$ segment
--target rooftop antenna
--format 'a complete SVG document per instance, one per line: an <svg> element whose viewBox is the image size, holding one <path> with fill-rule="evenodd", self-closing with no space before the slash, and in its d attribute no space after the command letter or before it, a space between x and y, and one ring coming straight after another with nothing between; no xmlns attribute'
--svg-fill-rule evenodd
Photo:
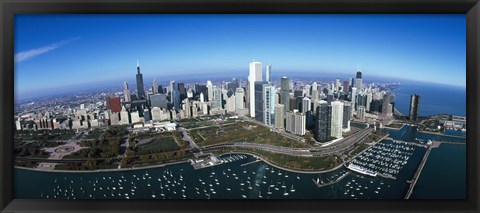
<svg viewBox="0 0 480 213"><path fill-rule="evenodd" d="M139 67L139 60L137 58L137 67Z"/></svg>

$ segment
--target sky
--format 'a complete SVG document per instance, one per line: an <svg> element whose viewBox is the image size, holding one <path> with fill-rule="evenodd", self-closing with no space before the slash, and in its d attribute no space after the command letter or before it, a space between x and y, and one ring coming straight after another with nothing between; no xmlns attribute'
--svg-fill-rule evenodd
<svg viewBox="0 0 480 213"><path fill-rule="evenodd" d="M358 66L362 70L365 82L365 76L380 76L466 87L466 20L464 14L452 15L306 15L99 15L43 15L15 15L15 94L22 96L37 91L113 80L134 82L137 60L145 77L155 77L160 81L168 81L167 76L178 75L192 76L204 73L232 73L233 77L248 77L248 63L255 60L272 65L272 73L312 73L313 77L321 79L323 73L355 74Z"/></svg>

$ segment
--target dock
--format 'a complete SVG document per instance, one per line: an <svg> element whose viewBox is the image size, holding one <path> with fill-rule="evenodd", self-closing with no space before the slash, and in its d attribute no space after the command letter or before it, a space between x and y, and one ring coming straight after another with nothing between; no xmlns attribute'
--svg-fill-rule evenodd
<svg viewBox="0 0 480 213"><path fill-rule="evenodd" d="M339 182L351 173L352 172L348 171L347 172L335 180L325 183L316 182L315 178L314 180L313 178L312 180L316 186L317 187L323 187L338 183Z"/></svg>
<svg viewBox="0 0 480 213"><path fill-rule="evenodd" d="M429 147L431 148L428 148L422 160L413 177L412 180L408 181L410 184L409 190L408 190L406 195L405 195L404 199L409 199L417 182L419 175L420 177L421 171L422 171L430 153L433 147Z"/></svg>
<svg viewBox="0 0 480 213"><path fill-rule="evenodd" d="M242 164L241 163L241 167L256 163L262 160L258 159L257 160L250 162Z"/></svg>

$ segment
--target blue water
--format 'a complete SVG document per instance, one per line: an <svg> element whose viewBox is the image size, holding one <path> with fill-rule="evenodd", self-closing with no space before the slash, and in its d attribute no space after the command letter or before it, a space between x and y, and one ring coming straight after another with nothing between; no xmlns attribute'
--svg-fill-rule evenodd
<svg viewBox="0 0 480 213"><path fill-rule="evenodd" d="M410 98L411 94L420 94L420 106L419 115L424 116L439 114L446 114L464 116L466 115L466 89L458 87L446 85L412 82L401 82L402 84L399 89L393 91L396 96L396 100L395 107L403 114L407 116L409 112Z"/></svg>
<svg viewBox="0 0 480 213"><path fill-rule="evenodd" d="M421 174L411 197L413 199L466 199L466 145L447 144L443 144L438 148L432 150Z"/></svg>

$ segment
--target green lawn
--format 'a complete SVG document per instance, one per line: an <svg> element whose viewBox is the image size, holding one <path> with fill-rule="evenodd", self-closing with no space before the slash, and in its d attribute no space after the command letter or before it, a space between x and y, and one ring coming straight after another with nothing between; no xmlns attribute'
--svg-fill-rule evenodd
<svg viewBox="0 0 480 213"><path fill-rule="evenodd" d="M269 128L256 124L248 122L240 122L236 123L227 125L210 127L201 129L192 130L188 133L196 143L201 146L209 145L227 142L247 142L265 144L280 146L291 147L296 147L296 148L309 146L305 143L299 142L283 136L275 132L271 132Z"/></svg>
<svg viewBox="0 0 480 213"><path fill-rule="evenodd" d="M137 150L135 154L136 155L153 154L151 153L167 152L179 150L179 146L177 145L173 136L168 136L166 137L159 137L152 139L149 143L137 146Z"/></svg>

